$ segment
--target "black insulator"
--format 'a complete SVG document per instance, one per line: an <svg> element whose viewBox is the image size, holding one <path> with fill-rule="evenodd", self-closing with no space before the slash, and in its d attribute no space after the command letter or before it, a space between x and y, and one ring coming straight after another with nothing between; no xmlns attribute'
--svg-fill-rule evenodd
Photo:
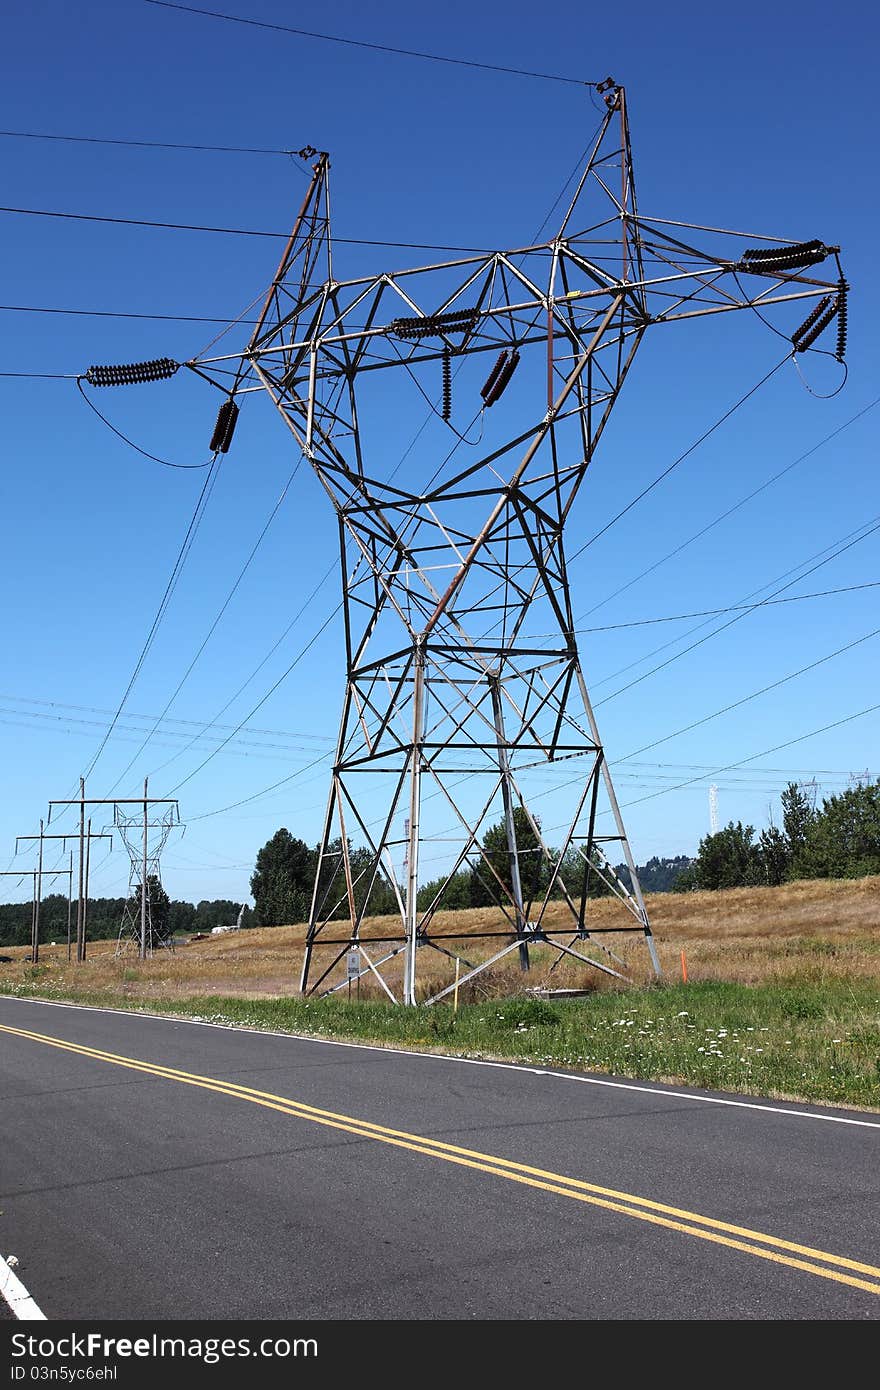
<svg viewBox="0 0 880 1390"><path fill-rule="evenodd" d="M84 377L92 386L109 386L135 384L169 378L175 374L179 367L178 363L167 357L139 363L104 366L90 366Z"/></svg>
<svg viewBox="0 0 880 1390"><path fill-rule="evenodd" d="M447 332L466 332L472 327L478 316L478 311L473 309L452 311L433 315L401 318L392 321L388 327L399 337L406 339L416 339L433 336L441 336Z"/></svg>
<svg viewBox="0 0 880 1390"><path fill-rule="evenodd" d="M838 311L838 305L835 298L814 323L808 332L801 336L794 345L797 352L805 351L814 343L825 329L833 320Z"/></svg>
<svg viewBox="0 0 880 1390"><path fill-rule="evenodd" d="M452 393L451 356L448 347L444 349L442 360L442 418L447 421L451 416Z"/></svg>
<svg viewBox="0 0 880 1390"><path fill-rule="evenodd" d="M488 407L494 404L500 397L507 386L520 359L519 351L513 350L502 366L491 389L484 398L485 405Z"/></svg>
<svg viewBox="0 0 880 1390"><path fill-rule="evenodd" d="M828 249L819 239L813 241L769 248L751 249L744 251L741 260L741 268L747 271L762 272L773 272L804 267L821 262L828 255Z"/></svg>
<svg viewBox="0 0 880 1390"><path fill-rule="evenodd" d="M791 341L798 351L802 338L806 335L832 302L832 296L829 294L820 299L809 315L791 337Z"/></svg>
<svg viewBox="0 0 880 1390"><path fill-rule="evenodd" d="M837 299L838 309L838 329L836 350L835 357L840 362L844 361L847 339L847 295L848 287L844 279L840 279Z"/></svg>
<svg viewBox="0 0 880 1390"><path fill-rule="evenodd" d="M239 408L231 397L223 402L219 409L214 430L209 447L212 452L227 452L231 444L239 412Z"/></svg>
<svg viewBox="0 0 880 1390"><path fill-rule="evenodd" d="M487 396L494 385L501 370L509 355L509 349L502 349L497 358L482 388L480 393L484 400Z"/></svg>

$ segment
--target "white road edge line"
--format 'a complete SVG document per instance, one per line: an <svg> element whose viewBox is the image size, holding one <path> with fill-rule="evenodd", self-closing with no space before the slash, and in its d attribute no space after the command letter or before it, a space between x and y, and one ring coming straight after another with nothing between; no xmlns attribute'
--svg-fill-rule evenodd
<svg viewBox="0 0 880 1390"><path fill-rule="evenodd" d="M607 1080L599 1077L555 1071L523 1064L390 1047L252 1027L244 1025L127 1009L83 1005L64 1001L47 1000L0 994L0 1000L11 999L23 1003L179 1023L216 1029L345 1048L509 1070L516 1073L547 1077L594 1086L635 1092L731 1108L741 1108L799 1119L810 1119L880 1130L880 1121L863 1120L836 1115L680 1091L633 1082Z"/></svg>
<svg viewBox="0 0 880 1390"><path fill-rule="evenodd" d="M45 1315L7 1263L5 1257L0 1256L0 1296L4 1299L17 1320L47 1320Z"/></svg>

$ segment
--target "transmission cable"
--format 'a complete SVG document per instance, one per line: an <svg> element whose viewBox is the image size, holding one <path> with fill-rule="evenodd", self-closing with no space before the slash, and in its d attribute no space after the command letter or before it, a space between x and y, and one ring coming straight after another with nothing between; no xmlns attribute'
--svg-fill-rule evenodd
<svg viewBox="0 0 880 1390"><path fill-rule="evenodd" d="M569 557L569 564L576 559L612 527L657 486L713 433L725 422L780 370L793 354L789 351L773 368L732 406L645 488Z"/></svg>
<svg viewBox="0 0 880 1390"><path fill-rule="evenodd" d="M340 602L301 650L287 668L266 693L225 739L191 772L179 782L171 791L172 796L183 786L195 776L217 755L252 716L256 713L287 678L341 610L344 605ZM324 754L319 761L329 755Z"/></svg>
<svg viewBox="0 0 880 1390"><path fill-rule="evenodd" d="M778 679L740 699L728 704L697 720L613 760L609 765L614 768L664 744L762 696L767 693L832 660L880 634L880 629L874 629L840 648ZM582 777L578 776L566 780L534 795L533 800L550 795L582 781ZM703 779L695 777L694 781Z"/></svg>
<svg viewBox="0 0 880 1390"><path fill-rule="evenodd" d="M228 318L175 314L140 313L128 311L106 311L47 306L0 305L0 311L36 314L49 314L84 317L95 317L128 320L174 322L185 322L227 325L231 322ZM240 319L239 322L249 325L257 325L258 319L248 320Z"/></svg>
<svg viewBox="0 0 880 1390"><path fill-rule="evenodd" d="M161 712L146 735L140 747L120 774L107 794L111 794L127 774L151 740L159 725L164 719L209 642L256 555L298 472L302 461L302 456L297 461L246 560L205 636L190 663Z"/></svg>
<svg viewBox="0 0 880 1390"><path fill-rule="evenodd" d="M880 586L880 581L870 581L863 584L844 586L824 591L778 599L766 599L754 604L738 604L710 610L699 610L687 613L663 616L584 628L573 628L573 632L579 635L592 634L623 630L632 628L686 620L693 618L715 616L738 611L749 612L758 607L793 603L863 590ZM556 637L556 633L539 633L531 635L530 640L545 639L549 637Z"/></svg>
<svg viewBox="0 0 880 1390"><path fill-rule="evenodd" d="M875 518L868 531L863 529L863 534L859 535L843 544L831 554L820 560L803 574L798 574L772 593L768 599L764 599L738 612L735 616L706 635L642 675L598 702L596 708L628 690L671 664L707 641L716 636L758 609L766 605L770 599L774 598L792 585L813 573L880 529L880 518ZM684 640L689 634L685 634L657 648L647 657L643 657L629 666L636 665L668 647L678 641ZM594 688L614 678L609 675L594 683ZM706 624L700 624L690 631L696 631ZM615 673L614 676L631 667L626 667Z"/></svg>
<svg viewBox="0 0 880 1390"><path fill-rule="evenodd" d="M374 51L470 68L544 80L581 87L597 87L598 81L589 82L561 75L507 67L478 61L406 49L307 30L279 24L173 3L169 0L145 0L148 4L196 15L224 20L230 22Z"/></svg>
<svg viewBox="0 0 880 1390"><path fill-rule="evenodd" d="M0 130L0 137L129 147L136 148L148 148L169 150L286 156L296 155L301 152L290 149L226 146L164 142L102 137L93 137L65 134Z"/></svg>
<svg viewBox="0 0 880 1390"><path fill-rule="evenodd" d="M880 404L879 396L852 416L840 426L737 502L656 562L581 615L577 621L582 621L647 576L711 530L786 474L843 432Z"/></svg>
<svg viewBox="0 0 880 1390"><path fill-rule="evenodd" d="M266 230L237 228L199 224L191 224L103 215L84 214L7 206L0 206L0 213L23 215L158 229L216 233L239 236L289 240L289 232L278 232ZM370 246L412 250L434 250L484 255L492 254L491 249L483 247L459 246L357 238L346 238L333 235L333 244Z"/></svg>
<svg viewBox="0 0 880 1390"><path fill-rule="evenodd" d="M202 464L182 464L166 460L150 453L139 446L108 420L91 400L83 389L82 382L83 378L79 375L76 379L76 385L81 397L108 429L129 447L147 459L172 469L189 470L199 470L210 467L217 457L216 453Z"/></svg>
<svg viewBox="0 0 880 1390"><path fill-rule="evenodd" d="M89 777L106 745L139 675L171 599L201 521L219 471L223 456L218 452L214 457L209 471L206 476L192 516L161 600L134 669L114 715L83 777Z"/></svg>
<svg viewBox="0 0 880 1390"><path fill-rule="evenodd" d="M711 772L691 779L675 786L651 793L634 801L625 803L625 808L670 792L682 789L701 781L705 781L707 777L714 777L722 773L742 766L759 758L789 747L879 710L880 704L875 704L831 723L738 761L715 769Z"/></svg>
<svg viewBox="0 0 880 1390"><path fill-rule="evenodd" d="M615 759L615 763L630 760L704 724L769 692L849 651L876 636L880 633L880 629L875 629L840 648L796 670L750 694L696 721L629 753L620 759Z"/></svg>

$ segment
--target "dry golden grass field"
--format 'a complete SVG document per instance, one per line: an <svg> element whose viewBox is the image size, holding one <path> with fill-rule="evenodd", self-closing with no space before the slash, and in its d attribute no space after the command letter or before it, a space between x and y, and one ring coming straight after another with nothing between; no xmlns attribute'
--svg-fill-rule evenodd
<svg viewBox="0 0 880 1390"><path fill-rule="evenodd" d="M802 881L778 887L648 896L647 903L664 977L671 982L681 979L683 953L690 982L717 980L747 984L853 977L880 982L880 875L856 880ZM117 957L115 941L90 942L85 963L68 963L66 943L40 946L38 968L31 966L28 947L3 948L13 962L0 965L0 985L36 984L73 996L78 992L108 991L133 1003L205 995L263 998L290 995L298 990L305 926L293 925L229 933L159 952L150 960L140 961L133 949ZM559 954L546 945L531 947L533 969L526 976L519 971L515 952L473 980L461 1000L514 995L527 987L615 989L616 980L565 958L550 971ZM501 929L503 922L488 908L439 914L433 920L436 935ZM609 947L626 961L626 972L636 984L649 982L653 974L641 934L606 936ZM419 992L422 997L452 981L454 967L448 958L427 948L419 953ZM590 922L598 943L603 922L620 921L616 906L605 899L592 904ZM446 941L473 962L485 959L503 941L469 944ZM389 934L390 918L369 921L363 939ZM382 997L378 985L368 977L360 982L361 998ZM343 978L344 960L330 980ZM403 955L395 962L399 984Z"/></svg>

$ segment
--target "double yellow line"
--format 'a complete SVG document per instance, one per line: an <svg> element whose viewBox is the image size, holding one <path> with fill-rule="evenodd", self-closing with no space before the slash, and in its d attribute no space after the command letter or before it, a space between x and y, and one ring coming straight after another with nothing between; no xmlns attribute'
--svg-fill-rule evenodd
<svg viewBox="0 0 880 1390"><path fill-rule="evenodd" d="M65 1041L33 1031L0 1025L0 1031L135 1072L208 1090L307 1121L474 1170L611 1211L862 1290L880 1296L880 1268L658 1202L492 1155L384 1126L241 1085Z"/></svg>

